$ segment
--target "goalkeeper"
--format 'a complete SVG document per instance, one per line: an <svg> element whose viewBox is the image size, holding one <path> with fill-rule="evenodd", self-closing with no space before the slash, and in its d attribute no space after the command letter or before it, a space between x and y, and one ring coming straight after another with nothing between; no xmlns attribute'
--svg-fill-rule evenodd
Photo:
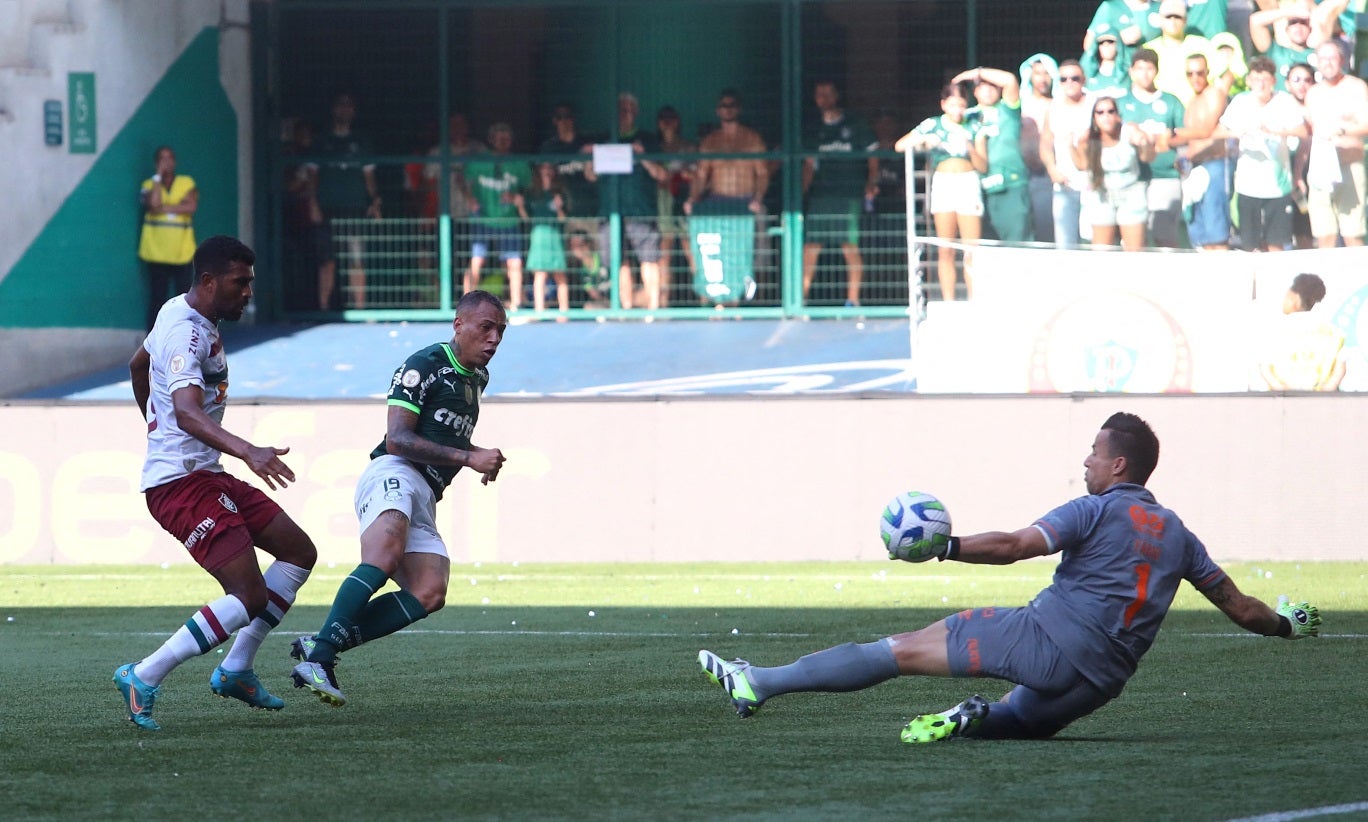
<svg viewBox="0 0 1368 822"><path fill-rule="evenodd" d="M761 668L739 659L728 663L706 649L697 656L706 675L723 687L740 717L750 716L769 698L791 692L842 692L863 689L902 675L1000 678L1016 685L996 703L975 695L947 711L915 717L901 732L904 742L921 743L956 737L997 738L1047 738L1117 697L1154 641L1181 580L1187 580L1237 625L1259 635L1297 639L1318 635L1321 621L1317 608L1280 599L1276 609L1244 593L1209 556L1203 543L1143 486L1159 461L1159 441L1148 424L1134 414L1116 413L1102 425L1084 462L1087 495L1067 502L1022 530L952 538L938 559L997 566L1058 552L1062 555L1052 582L1026 607L968 609L922 629L863 644L848 643L807 655L788 665ZM895 556L916 561L932 558Z"/></svg>

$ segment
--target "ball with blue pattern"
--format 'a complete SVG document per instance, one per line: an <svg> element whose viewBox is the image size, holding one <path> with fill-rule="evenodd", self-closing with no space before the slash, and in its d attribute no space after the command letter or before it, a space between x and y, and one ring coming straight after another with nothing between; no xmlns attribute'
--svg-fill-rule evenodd
<svg viewBox="0 0 1368 822"><path fill-rule="evenodd" d="M931 494L920 492L907 492L898 495L886 505L880 520L881 537L890 558L913 562L923 562L944 553L949 544L951 529L950 515L941 501Z"/></svg>

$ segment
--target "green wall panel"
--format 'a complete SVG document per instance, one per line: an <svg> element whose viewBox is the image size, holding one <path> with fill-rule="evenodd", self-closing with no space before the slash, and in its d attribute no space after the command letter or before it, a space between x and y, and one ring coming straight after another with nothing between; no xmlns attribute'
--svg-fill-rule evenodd
<svg viewBox="0 0 1368 822"><path fill-rule="evenodd" d="M200 205L195 221L197 240L219 233L238 233L237 117L219 81L218 30L207 28L193 40L120 131L101 152L92 168L0 284L0 327L17 328L55 327L140 328L148 285L136 255L141 219L138 197L140 182L152 173L152 157L158 145L171 145L177 152L179 172L193 176L200 191ZM102 96L109 94L109 83L97 74L97 89Z"/></svg>

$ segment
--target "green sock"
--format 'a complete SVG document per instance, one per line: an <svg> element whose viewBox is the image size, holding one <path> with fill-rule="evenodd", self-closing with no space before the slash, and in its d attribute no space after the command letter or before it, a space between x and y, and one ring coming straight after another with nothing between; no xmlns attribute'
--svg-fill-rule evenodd
<svg viewBox="0 0 1368 822"><path fill-rule="evenodd" d="M327 619L317 635L318 642L308 660L315 662L332 662L340 651L360 644L361 640L356 624L372 596L385 584L388 578L384 571L375 566L363 563L357 566L340 585Z"/></svg>
<svg viewBox="0 0 1368 822"><path fill-rule="evenodd" d="M407 591L401 589L384 595L373 600L368 603L356 627L361 642L368 642L391 634L425 617L429 614L417 599Z"/></svg>

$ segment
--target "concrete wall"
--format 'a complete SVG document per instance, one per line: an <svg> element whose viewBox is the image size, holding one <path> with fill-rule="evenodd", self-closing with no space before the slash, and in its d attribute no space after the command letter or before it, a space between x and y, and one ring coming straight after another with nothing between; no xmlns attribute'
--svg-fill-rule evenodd
<svg viewBox="0 0 1368 822"><path fill-rule="evenodd" d="M246 0L224 3L207 0L142 0L136 3L78 0L65 3L27 0L9 9L13 24L0 48L0 148L0 182L7 198L0 226L0 396L13 396L43 383L73 377L125 361L141 323L147 285L135 253L140 225L137 186L150 174L153 149L165 143L177 148L180 171L195 178L202 194L196 234L236 233L250 211L250 84ZM70 72L94 72L97 153L71 154L67 85ZM62 146L46 146L43 141L43 100L61 102L66 132Z"/></svg>
<svg viewBox="0 0 1368 822"><path fill-rule="evenodd" d="M486 402L476 443L503 449L510 459L498 482L487 487L461 474L438 507L440 527L455 560L509 562L884 559L876 527L884 503L900 490L927 490L943 498L960 533L1022 527L1062 501L1082 493L1082 463L1097 427L1115 410L1130 410L1148 419L1161 437L1163 453L1151 486L1161 501L1175 508L1220 559L1357 559L1362 556L1360 504L1368 489L1368 443L1356 435L1368 401L1360 396L1088 396L728 399ZM185 551L153 523L136 488L143 454L143 428L131 401L115 405L0 405L0 430L11 432L0 447L0 563L185 562ZM384 427L384 406L371 402L233 406L227 414L229 428L259 444L287 445L300 482L275 496L317 541L325 562L356 562L356 527L351 508L353 484ZM242 464L229 459L228 470L250 479Z"/></svg>

